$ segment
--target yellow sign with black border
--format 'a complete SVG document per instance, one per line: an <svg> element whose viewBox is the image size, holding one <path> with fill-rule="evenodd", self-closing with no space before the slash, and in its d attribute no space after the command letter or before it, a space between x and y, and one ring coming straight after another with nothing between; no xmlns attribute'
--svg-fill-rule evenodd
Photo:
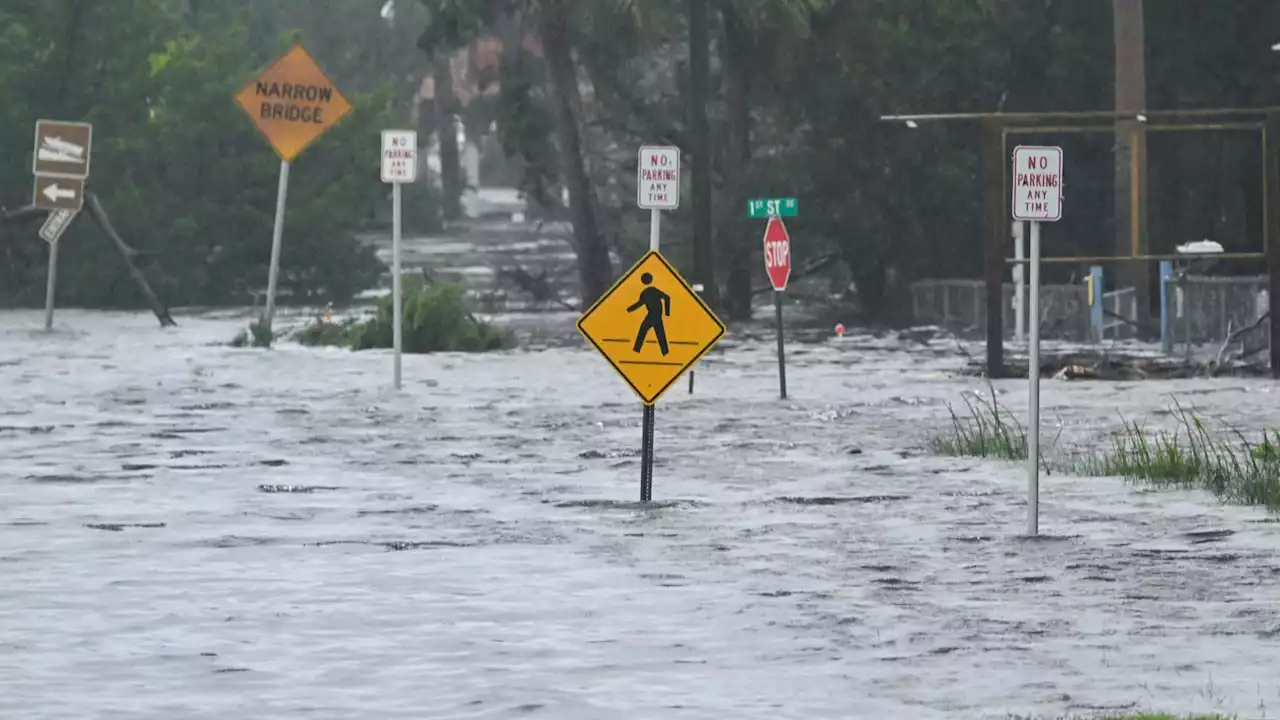
<svg viewBox="0 0 1280 720"><path fill-rule="evenodd" d="M582 315L577 324L579 331L604 357L647 406L652 404L707 352L711 349L726 332L726 327L691 287L658 251L649 251Z"/></svg>

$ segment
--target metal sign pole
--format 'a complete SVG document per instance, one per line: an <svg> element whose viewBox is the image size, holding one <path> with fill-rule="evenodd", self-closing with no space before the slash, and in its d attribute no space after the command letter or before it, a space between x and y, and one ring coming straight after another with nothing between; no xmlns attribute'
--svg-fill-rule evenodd
<svg viewBox="0 0 1280 720"><path fill-rule="evenodd" d="M774 297L776 324L776 335L780 396L784 401L787 397L785 363L785 355L783 333L783 316L782 297L784 290L775 290Z"/></svg>
<svg viewBox="0 0 1280 720"><path fill-rule="evenodd" d="M48 266L45 311L45 331L52 331L53 325L58 255L58 247L59 243L55 241L49 244Z"/></svg>
<svg viewBox="0 0 1280 720"><path fill-rule="evenodd" d="M1028 534L1035 537L1038 533L1039 412L1040 346L1040 316L1039 311L1040 289L1040 222L1032 220L1030 231L1030 272L1029 323L1029 424L1028 447Z"/></svg>
<svg viewBox="0 0 1280 720"><path fill-rule="evenodd" d="M403 310L401 261L402 207L402 184L398 182L392 185L393 191L393 335L394 356L393 383L397 391L402 385L402 314Z"/></svg>
<svg viewBox="0 0 1280 720"><path fill-rule="evenodd" d="M655 411L655 405L645 405L643 411L642 428L641 477L641 487L640 498L641 502L650 502L652 498L653 466L654 459ZM650 251L659 252L660 242L661 210L655 208L650 210L651 215L650 228Z"/></svg>
<svg viewBox="0 0 1280 720"><path fill-rule="evenodd" d="M265 312L262 324L267 335L271 335L275 309L279 267L288 183L290 162L283 160L281 162L270 260L267 295Z"/></svg>

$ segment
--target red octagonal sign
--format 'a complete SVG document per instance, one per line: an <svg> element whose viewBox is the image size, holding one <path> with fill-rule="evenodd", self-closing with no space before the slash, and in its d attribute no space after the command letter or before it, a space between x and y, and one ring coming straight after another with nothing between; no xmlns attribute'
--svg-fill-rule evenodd
<svg viewBox="0 0 1280 720"><path fill-rule="evenodd" d="M791 271L790 237L781 219L775 215L769 218L764 237L764 251L765 267L772 285L775 291L785 291Z"/></svg>

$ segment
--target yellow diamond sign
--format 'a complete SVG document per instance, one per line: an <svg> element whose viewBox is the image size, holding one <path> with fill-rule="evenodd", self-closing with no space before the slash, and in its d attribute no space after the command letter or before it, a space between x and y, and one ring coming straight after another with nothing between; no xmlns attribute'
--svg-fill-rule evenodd
<svg viewBox="0 0 1280 720"><path fill-rule="evenodd" d="M649 251L603 296L583 314L578 323L578 329L624 379L646 405L652 405L681 375L698 361L725 333L726 327L658 251Z"/></svg>
<svg viewBox="0 0 1280 720"><path fill-rule="evenodd" d="M282 160L292 162L300 153L352 110L351 106L304 48L298 44L240 90L234 98L249 116L259 131L266 137Z"/></svg>

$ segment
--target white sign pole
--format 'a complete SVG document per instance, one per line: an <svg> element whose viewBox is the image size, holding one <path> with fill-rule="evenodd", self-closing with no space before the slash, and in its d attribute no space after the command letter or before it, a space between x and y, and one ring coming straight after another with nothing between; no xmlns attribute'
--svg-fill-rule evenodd
<svg viewBox="0 0 1280 720"><path fill-rule="evenodd" d="M394 387L398 390L402 385L402 318L403 308L401 258L401 232L402 184L395 182L392 186L393 194L393 343L394 348L393 377Z"/></svg>
<svg viewBox="0 0 1280 720"><path fill-rule="evenodd" d="M1020 343L1026 339L1026 300L1025 291L1026 267L1021 261L1025 259L1025 241L1024 234L1025 226L1022 221L1014 221L1013 226L1013 234L1015 246L1015 258L1018 262L1013 268L1014 292L1015 340Z"/></svg>
<svg viewBox="0 0 1280 720"><path fill-rule="evenodd" d="M1029 359L1029 422L1028 451L1028 534L1035 537L1038 533L1039 412L1040 350L1040 317L1039 310L1040 288L1040 222L1032 220L1030 231L1030 281L1029 332L1030 336Z"/></svg>
<svg viewBox="0 0 1280 720"><path fill-rule="evenodd" d="M46 295L45 318L45 331L51 331L53 326L56 281L59 243L54 242L49 244L49 252Z"/></svg>
<svg viewBox="0 0 1280 720"><path fill-rule="evenodd" d="M393 206L392 211L392 267L393 283L392 294L393 316L393 385L398 391L402 386L403 318L403 301L401 255L402 223L402 184L417 181L417 131L383 130L382 137L381 180L392 185Z"/></svg>
<svg viewBox="0 0 1280 720"><path fill-rule="evenodd" d="M650 240L649 249L652 251L658 251L660 246L660 238L661 210L655 208L650 210L651 215L650 224Z"/></svg>
<svg viewBox="0 0 1280 720"><path fill-rule="evenodd" d="M1017 146L1013 155L1013 220L1030 222L1030 294L1027 320L1029 325L1028 400L1029 429L1027 446L1028 498L1028 534L1035 537L1038 533L1039 486L1039 453L1040 409L1039 394L1040 364L1040 267L1041 254L1040 227L1042 221L1056 222L1062 218L1063 155L1061 147L1037 146Z"/></svg>
<svg viewBox="0 0 1280 720"><path fill-rule="evenodd" d="M262 322L265 331L270 337L272 330L275 309L279 267L280 259L290 163L283 160L281 162L278 186L277 203L274 222L265 313Z"/></svg>

